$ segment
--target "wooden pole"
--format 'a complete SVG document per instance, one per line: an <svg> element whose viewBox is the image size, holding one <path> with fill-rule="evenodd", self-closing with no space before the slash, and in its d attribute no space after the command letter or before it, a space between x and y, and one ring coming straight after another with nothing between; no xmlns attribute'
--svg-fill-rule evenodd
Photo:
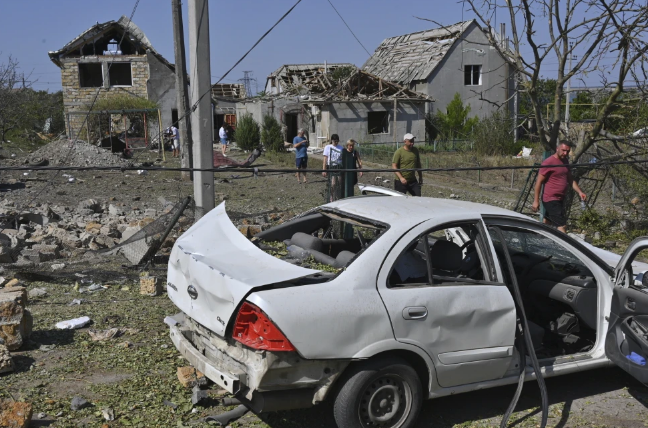
<svg viewBox="0 0 648 428"><path fill-rule="evenodd" d="M393 126L393 134L394 142L397 142L397 100L395 97L394 101L394 105Z"/></svg>

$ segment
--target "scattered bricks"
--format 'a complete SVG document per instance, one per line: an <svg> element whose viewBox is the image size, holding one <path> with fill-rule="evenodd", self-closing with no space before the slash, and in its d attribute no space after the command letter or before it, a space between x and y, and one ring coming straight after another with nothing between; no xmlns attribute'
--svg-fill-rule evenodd
<svg viewBox="0 0 648 428"><path fill-rule="evenodd" d="M15 367L14 362L9 352L8 348L4 345L0 344L0 374L14 371Z"/></svg>
<svg viewBox="0 0 648 428"><path fill-rule="evenodd" d="M20 348L25 340L31 333L33 324L33 320L30 313L25 308L27 301L27 293L25 287L13 287L0 289L0 337L4 342L5 346L10 350L16 350Z"/></svg>
<svg viewBox="0 0 648 428"><path fill-rule="evenodd" d="M5 288L8 288L15 287L19 286L20 282L18 279L14 278L15 279L12 279L8 282L5 284Z"/></svg>
<svg viewBox="0 0 648 428"><path fill-rule="evenodd" d="M177 371L177 375L180 382L185 388L192 388L198 385L207 385L207 379L204 374L189 365L184 367L178 367Z"/></svg>
<svg viewBox="0 0 648 428"><path fill-rule="evenodd" d="M82 242L80 238L73 234L69 234L69 235L62 239L62 245L66 248L71 250L82 247Z"/></svg>
<svg viewBox="0 0 648 428"><path fill-rule="evenodd" d="M238 227L238 230L249 238L261 232L262 230L261 226L257 225L243 225Z"/></svg>
<svg viewBox="0 0 648 428"><path fill-rule="evenodd" d="M108 208L108 212L110 216L119 217L117 216L122 216L125 214L124 213L123 209L112 204L110 204Z"/></svg>
<svg viewBox="0 0 648 428"><path fill-rule="evenodd" d="M84 408L92 406L92 404L85 399L81 397L75 396L71 401L71 410L76 411L80 410Z"/></svg>
<svg viewBox="0 0 648 428"><path fill-rule="evenodd" d="M100 223L96 222L88 222L85 227L85 231L93 235L97 235L100 233L102 225Z"/></svg>
<svg viewBox="0 0 648 428"><path fill-rule="evenodd" d="M0 427L13 428L27 428L29 425L32 418L33 408L30 403L20 402L16 402L12 400L0 400Z"/></svg>
<svg viewBox="0 0 648 428"><path fill-rule="evenodd" d="M87 200L81 201L78 206L79 211L80 210L92 210L93 213L96 213L101 212L101 204L97 201L93 199L89 199Z"/></svg>
<svg viewBox="0 0 648 428"><path fill-rule="evenodd" d="M144 276L140 278L140 294L145 295L151 295L156 296L162 294L162 282L161 278L152 276Z"/></svg>

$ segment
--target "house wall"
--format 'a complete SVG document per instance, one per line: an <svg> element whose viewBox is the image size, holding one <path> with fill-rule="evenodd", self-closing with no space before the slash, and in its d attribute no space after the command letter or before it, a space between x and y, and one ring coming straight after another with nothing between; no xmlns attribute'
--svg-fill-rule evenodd
<svg viewBox="0 0 648 428"><path fill-rule="evenodd" d="M424 141L425 135L425 102L398 101L396 113L396 132L394 135L394 106L393 102L362 102L330 103L322 109L328 113L329 129L328 134L325 129L318 130L318 135L325 135L338 134L342 142L352 138L361 143L383 143L401 141L406 133L411 133L420 141ZM368 134L368 113L382 111L389 112L389 133L373 134Z"/></svg>
<svg viewBox="0 0 648 428"><path fill-rule="evenodd" d="M444 111L447 105L453 98L455 93L459 93L465 105L469 104L471 108L471 114L482 118L487 116L498 109L498 105L508 108L513 106L507 101L510 82L509 67L495 48L489 45L487 37L474 22L464 33L461 39L454 43L444 58L431 74L425 82L421 82L411 85L413 90L425 93L435 98L434 108ZM482 80L479 86L464 86L464 65L482 65Z"/></svg>
<svg viewBox="0 0 648 428"><path fill-rule="evenodd" d="M64 109L66 116L66 132L72 139L81 134L85 135L87 127L80 128L85 120L85 115L70 115L67 122L67 113L74 112L87 111L89 106L97 95L98 89L100 89L99 98L110 98L125 94L148 98L147 89L147 82L149 78L149 68L145 55L117 57L109 56L88 56L80 58L68 58L62 60L61 72L63 93ZM104 88L98 88L81 88L79 78L79 63L102 63L105 77L109 61L122 62L131 62L132 86L128 87L110 87L108 79L104 77Z"/></svg>
<svg viewBox="0 0 648 428"><path fill-rule="evenodd" d="M172 110L177 108L177 100L175 84L175 73L155 56L151 53L147 53L147 57L149 72L149 78L146 83L148 99L158 103L162 122L160 126L164 129L172 124Z"/></svg>

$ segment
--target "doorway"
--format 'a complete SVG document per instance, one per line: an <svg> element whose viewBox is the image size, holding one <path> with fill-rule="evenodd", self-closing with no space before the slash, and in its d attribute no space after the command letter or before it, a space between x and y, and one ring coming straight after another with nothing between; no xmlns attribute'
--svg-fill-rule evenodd
<svg viewBox="0 0 648 428"><path fill-rule="evenodd" d="M286 129L286 141L292 143L295 136L297 136L297 132L299 128L298 125L298 114L285 114Z"/></svg>

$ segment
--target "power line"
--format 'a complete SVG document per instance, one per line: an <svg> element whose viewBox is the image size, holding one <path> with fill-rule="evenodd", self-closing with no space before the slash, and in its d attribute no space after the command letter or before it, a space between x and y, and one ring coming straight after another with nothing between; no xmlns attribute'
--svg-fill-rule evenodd
<svg viewBox="0 0 648 428"><path fill-rule="evenodd" d="M327 0L328 2L335 11L340 18L351 33L356 40L362 47L364 49L368 56L371 56L371 54L365 47L355 34L347 23L339 12L335 7L330 0Z"/></svg>

